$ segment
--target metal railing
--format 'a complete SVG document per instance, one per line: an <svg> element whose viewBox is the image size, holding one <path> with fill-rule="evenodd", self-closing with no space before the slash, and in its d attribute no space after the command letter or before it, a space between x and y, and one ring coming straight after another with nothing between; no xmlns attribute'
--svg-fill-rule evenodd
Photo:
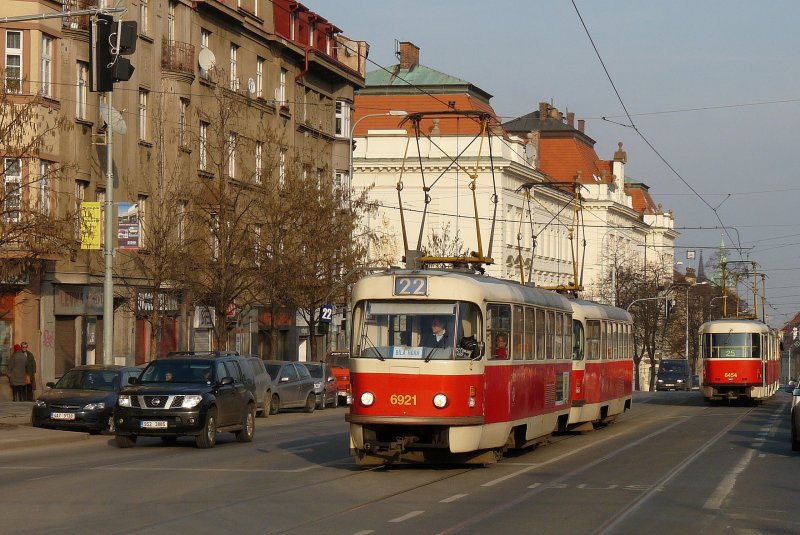
<svg viewBox="0 0 800 535"><path fill-rule="evenodd" d="M192 44L168 40L162 40L161 68L189 74L194 74L195 48Z"/></svg>

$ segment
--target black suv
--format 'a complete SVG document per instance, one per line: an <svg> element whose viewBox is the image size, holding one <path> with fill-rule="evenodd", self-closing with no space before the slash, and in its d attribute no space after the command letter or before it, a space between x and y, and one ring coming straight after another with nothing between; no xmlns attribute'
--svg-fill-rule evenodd
<svg viewBox="0 0 800 535"><path fill-rule="evenodd" d="M137 379L130 379L131 386L120 390L114 414L116 442L120 448L132 448L138 436L159 436L165 442L175 442L179 436L195 436L197 448L210 448L215 445L218 432L234 431L238 442L250 442L253 438L255 426L256 402L252 391L247 387L246 360L236 354L220 353L180 353L150 362Z"/></svg>

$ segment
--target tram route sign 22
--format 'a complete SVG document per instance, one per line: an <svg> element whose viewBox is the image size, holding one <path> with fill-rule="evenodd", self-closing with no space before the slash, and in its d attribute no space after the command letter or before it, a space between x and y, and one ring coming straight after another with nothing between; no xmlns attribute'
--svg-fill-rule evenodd
<svg viewBox="0 0 800 535"><path fill-rule="evenodd" d="M333 306L329 304L325 304L320 309L320 318L319 322L323 324L329 324L332 322L333 314Z"/></svg>

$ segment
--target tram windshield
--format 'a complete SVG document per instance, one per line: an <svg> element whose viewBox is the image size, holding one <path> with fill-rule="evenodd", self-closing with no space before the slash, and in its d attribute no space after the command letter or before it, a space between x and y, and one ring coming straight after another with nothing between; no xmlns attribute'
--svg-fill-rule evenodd
<svg viewBox="0 0 800 535"><path fill-rule="evenodd" d="M760 358L760 335L757 333L732 333L708 333L703 336L702 340L703 346L701 350L704 358Z"/></svg>
<svg viewBox="0 0 800 535"><path fill-rule="evenodd" d="M465 359L480 358L480 335L482 328L480 308L474 304L461 301L453 302L409 302L387 301L364 301L357 304L354 310L354 343L353 358L359 358L431 360Z"/></svg>

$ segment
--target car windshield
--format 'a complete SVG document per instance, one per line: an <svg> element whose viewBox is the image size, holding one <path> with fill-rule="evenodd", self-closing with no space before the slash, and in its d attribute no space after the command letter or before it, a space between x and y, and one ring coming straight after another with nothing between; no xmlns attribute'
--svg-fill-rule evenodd
<svg viewBox="0 0 800 535"><path fill-rule="evenodd" d="M114 371L78 370L69 370L56 384L54 388L59 389L91 390L104 391L117 391L120 387L119 373Z"/></svg>
<svg viewBox="0 0 800 535"><path fill-rule="evenodd" d="M211 361L172 361L168 359L154 361L145 369L140 378L140 383L160 383L167 382L190 383L209 383L213 378L213 369Z"/></svg>
<svg viewBox="0 0 800 535"><path fill-rule="evenodd" d="M659 370L659 373L680 373L684 372L685 368L685 363L662 363Z"/></svg>
<svg viewBox="0 0 800 535"><path fill-rule="evenodd" d="M356 342L353 358L402 359L412 359L428 361L432 359L470 359L474 350L465 341L475 341L481 330L481 312L476 304L464 302L413 302L391 301L366 301L358 304L355 313Z"/></svg>

